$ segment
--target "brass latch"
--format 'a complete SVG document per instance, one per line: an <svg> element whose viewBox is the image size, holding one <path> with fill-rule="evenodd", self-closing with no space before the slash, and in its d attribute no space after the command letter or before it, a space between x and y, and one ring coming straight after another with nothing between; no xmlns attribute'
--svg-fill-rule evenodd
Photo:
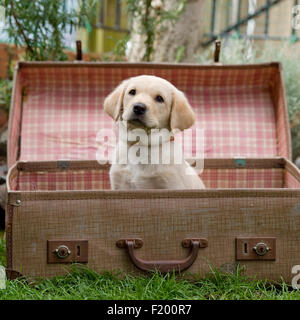
<svg viewBox="0 0 300 320"><path fill-rule="evenodd" d="M236 260L276 260L276 237L237 237L236 240Z"/></svg>
<svg viewBox="0 0 300 320"><path fill-rule="evenodd" d="M47 240L47 261L50 265L50 263L70 263L74 262L79 263L88 263L88 240Z"/></svg>

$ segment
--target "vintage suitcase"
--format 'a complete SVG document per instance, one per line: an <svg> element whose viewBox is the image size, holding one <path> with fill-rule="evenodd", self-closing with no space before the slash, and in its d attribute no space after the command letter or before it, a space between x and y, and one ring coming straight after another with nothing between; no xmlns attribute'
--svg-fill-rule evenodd
<svg viewBox="0 0 300 320"><path fill-rule="evenodd" d="M244 273L252 277L291 281L294 276L291 269L300 262L300 172L291 162L291 147L286 103L280 63L236 66L214 66L156 64L100 63L68 63L20 62L16 68L9 128L8 158L10 169L8 176L8 198L6 224L7 267L11 274L20 273L28 277L49 277L66 273L72 262L83 264L99 272L120 270L131 273L156 269L163 271L174 270L203 276L213 267L232 272L240 264ZM205 161L202 176L207 188L203 190L138 190L111 191L108 176L109 164L100 164L95 160L99 145L95 141L100 128L110 129L115 125L103 112L102 106L105 96L124 79L141 74L157 75L170 81L187 95L197 115L197 126L205 128Z"/></svg>

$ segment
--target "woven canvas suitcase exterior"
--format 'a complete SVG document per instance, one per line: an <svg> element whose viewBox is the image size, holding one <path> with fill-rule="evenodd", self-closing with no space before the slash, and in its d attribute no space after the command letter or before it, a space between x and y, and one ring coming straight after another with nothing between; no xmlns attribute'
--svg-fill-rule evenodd
<svg viewBox="0 0 300 320"><path fill-rule="evenodd" d="M257 65L225 66L107 63L22 63L18 64L15 74L9 129L8 161L10 168L8 179L8 198L6 224L7 266L12 275L19 273L29 277L47 277L66 273L71 262L83 264L99 272L118 270L134 273L144 270L177 270L204 276L211 266L231 272L240 264L247 275L262 278L291 281L293 277L292 268L300 263L300 172L291 162L291 148L286 103L280 64L276 63ZM99 144L96 140L99 129L112 129L115 125L103 112L103 100L122 80L140 74L157 75L170 81L186 94L197 115L196 127L205 128L204 171L200 174L206 186L206 190L134 190L110 191L108 164L100 164L95 160ZM195 151L193 140L185 142L185 148Z"/></svg>

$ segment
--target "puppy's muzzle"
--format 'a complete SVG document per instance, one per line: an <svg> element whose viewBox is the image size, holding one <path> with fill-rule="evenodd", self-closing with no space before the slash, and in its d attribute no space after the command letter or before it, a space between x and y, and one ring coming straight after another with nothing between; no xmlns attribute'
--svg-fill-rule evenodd
<svg viewBox="0 0 300 320"><path fill-rule="evenodd" d="M136 116L140 116L145 114L146 113L146 109L147 109L146 105L142 103L136 103L133 107L133 112Z"/></svg>

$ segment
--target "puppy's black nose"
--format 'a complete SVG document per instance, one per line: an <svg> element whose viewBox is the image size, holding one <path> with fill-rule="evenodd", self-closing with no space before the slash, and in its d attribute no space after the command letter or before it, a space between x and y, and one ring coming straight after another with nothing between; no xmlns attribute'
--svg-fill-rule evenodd
<svg viewBox="0 0 300 320"><path fill-rule="evenodd" d="M143 115L146 111L146 105L142 103L136 103L133 107L133 111L136 115L140 116L138 115Z"/></svg>

